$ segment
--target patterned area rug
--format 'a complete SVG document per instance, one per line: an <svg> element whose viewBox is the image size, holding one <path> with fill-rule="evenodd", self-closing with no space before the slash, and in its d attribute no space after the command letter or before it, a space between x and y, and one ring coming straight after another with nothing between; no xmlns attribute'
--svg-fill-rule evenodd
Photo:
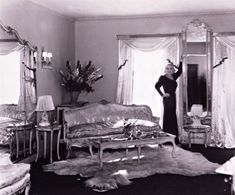
<svg viewBox="0 0 235 195"><path fill-rule="evenodd" d="M79 175L88 178L85 182L86 186L91 187L93 190L101 192L118 188L119 185L127 185L131 183L130 179L137 178L141 178L156 174L178 174L186 176L196 176L206 174L215 174L215 169L219 167L219 164L208 161L204 156L199 153L194 153L183 149L179 147L175 147L175 157L172 157L172 147L167 145L160 148L157 146L147 146L142 148L140 162L137 161L137 151L134 149L129 150L127 157L125 151L126 150L110 151L105 151L103 157L104 165L103 163L103 168L100 168L99 160L97 154L92 158L88 153L80 152L77 158L60 161L43 166L43 171L50 171L60 175Z"/></svg>

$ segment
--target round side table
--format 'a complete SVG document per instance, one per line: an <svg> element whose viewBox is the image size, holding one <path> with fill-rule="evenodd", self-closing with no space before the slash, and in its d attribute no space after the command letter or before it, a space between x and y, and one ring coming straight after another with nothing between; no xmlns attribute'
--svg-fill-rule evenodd
<svg viewBox="0 0 235 195"><path fill-rule="evenodd" d="M51 134L50 135L50 163L54 162L53 161L52 157L53 141L53 135L56 130L58 132L57 139L57 156L58 160L60 160L59 151L59 143L61 131L61 125L54 125L50 126L36 126L36 132L37 150L36 161L35 159L36 163L39 157L40 144L39 143L39 133L43 133L44 137L44 160L46 157L47 139L47 133Z"/></svg>

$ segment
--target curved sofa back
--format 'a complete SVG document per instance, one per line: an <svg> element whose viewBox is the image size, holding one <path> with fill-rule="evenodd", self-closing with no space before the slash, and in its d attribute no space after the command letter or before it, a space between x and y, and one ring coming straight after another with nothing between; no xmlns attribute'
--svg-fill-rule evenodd
<svg viewBox="0 0 235 195"><path fill-rule="evenodd" d="M79 124L94 123L104 121L114 121L112 122L118 121L122 119L140 119L152 121L153 118L151 109L148 106L144 105L124 105L115 103L111 103L105 104L94 103L80 108L75 108L67 110L64 111L64 119L68 126L68 127Z"/></svg>

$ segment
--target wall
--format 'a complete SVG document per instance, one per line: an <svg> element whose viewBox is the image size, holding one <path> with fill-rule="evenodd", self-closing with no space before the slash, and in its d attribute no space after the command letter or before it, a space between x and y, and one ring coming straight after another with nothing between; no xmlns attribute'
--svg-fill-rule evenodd
<svg viewBox="0 0 235 195"><path fill-rule="evenodd" d="M37 66L37 91L38 95L52 95L53 97L54 104L57 105L61 103L63 98L63 91L60 85L60 77L58 71L65 68L65 64L67 59L74 61L75 37L75 25L74 21L42 7L25 0L0 0L0 19L3 24L8 26L8 25L17 30L19 34L23 39L27 40L31 43L39 48L39 52L43 47L48 51L52 52L53 56L53 69L42 69L40 62Z"/></svg>
<svg viewBox="0 0 235 195"><path fill-rule="evenodd" d="M101 99L106 99L111 101L115 101L118 75L118 42L115 36L122 34L130 35L131 34L150 34L173 33L180 33L186 24L197 18L206 23L212 28L214 32L235 31L235 14L225 14L223 15L208 15L186 16L170 16L150 18L122 19L105 20L87 21L76 21L76 28L75 37L76 43L75 45L76 49L76 59L80 59L82 61L92 60L94 64L102 68L104 74L104 78L95 84L95 92L84 97L90 101L97 101Z"/></svg>

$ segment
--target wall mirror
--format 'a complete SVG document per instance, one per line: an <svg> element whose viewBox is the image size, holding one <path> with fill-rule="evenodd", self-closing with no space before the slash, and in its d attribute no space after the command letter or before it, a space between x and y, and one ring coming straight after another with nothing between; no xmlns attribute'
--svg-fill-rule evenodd
<svg viewBox="0 0 235 195"><path fill-rule="evenodd" d="M188 143L190 147L192 143L201 144L205 144L206 147L210 140L209 135L211 124L212 96L212 80L213 40L213 33L209 26L205 23L197 19L196 19L191 22L187 24L182 35L182 54L184 57L183 63L182 88L182 108L181 112L182 120L181 126L180 139L182 143Z"/></svg>
<svg viewBox="0 0 235 195"><path fill-rule="evenodd" d="M183 45L184 64L183 69L183 111L184 115L189 115L193 104L194 105L202 105L204 115L211 115L212 79L212 32L208 25L201 21L196 19L189 23L184 30Z"/></svg>

